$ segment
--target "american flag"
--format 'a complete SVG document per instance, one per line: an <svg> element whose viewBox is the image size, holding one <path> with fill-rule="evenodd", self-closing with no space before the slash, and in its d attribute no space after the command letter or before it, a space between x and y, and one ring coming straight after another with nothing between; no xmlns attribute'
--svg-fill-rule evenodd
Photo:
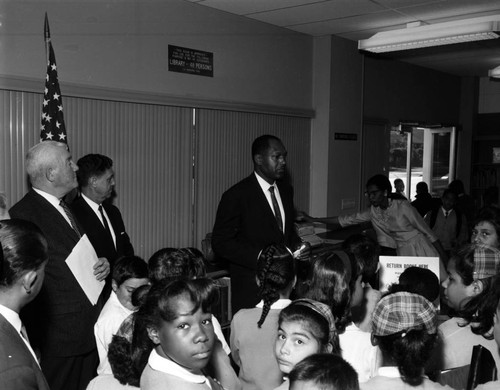
<svg viewBox="0 0 500 390"><path fill-rule="evenodd" d="M50 39L50 34L47 15L45 15L45 38L48 48L48 60L44 94L42 109L41 128L40 138L42 142L50 140L67 143L67 135L64 120L62 98L59 85L57 69L54 51Z"/></svg>

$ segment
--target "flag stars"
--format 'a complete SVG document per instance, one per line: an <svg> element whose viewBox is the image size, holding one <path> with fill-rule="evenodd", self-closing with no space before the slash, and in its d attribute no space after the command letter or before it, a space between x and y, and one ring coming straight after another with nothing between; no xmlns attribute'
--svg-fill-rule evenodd
<svg viewBox="0 0 500 390"><path fill-rule="evenodd" d="M52 132L48 132L47 134L46 132L46 139L50 139L51 140L53 139L53 135Z"/></svg>
<svg viewBox="0 0 500 390"><path fill-rule="evenodd" d="M43 101L43 106L47 106L49 103L49 101L45 99Z"/></svg>
<svg viewBox="0 0 500 390"><path fill-rule="evenodd" d="M59 100L60 95L56 93L54 93L53 98L55 100Z"/></svg>
<svg viewBox="0 0 500 390"><path fill-rule="evenodd" d="M62 105L58 105L58 109L59 111L63 111L63 106Z"/></svg>
<svg viewBox="0 0 500 390"><path fill-rule="evenodd" d="M61 132L60 134L59 132L59 139L62 141L64 141L66 137L66 134Z"/></svg>
<svg viewBox="0 0 500 390"><path fill-rule="evenodd" d="M57 67L55 63L51 65L51 67L53 71L57 70Z"/></svg>
<svg viewBox="0 0 500 390"><path fill-rule="evenodd" d="M56 127L59 129L61 125L59 121L56 121Z"/></svg>

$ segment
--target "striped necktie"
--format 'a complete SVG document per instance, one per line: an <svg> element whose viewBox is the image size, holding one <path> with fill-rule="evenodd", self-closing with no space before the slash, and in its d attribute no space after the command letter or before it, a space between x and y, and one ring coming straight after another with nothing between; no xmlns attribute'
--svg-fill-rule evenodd
<svg viewBox="0 0 500 390"><path fill-rule="evenodd" d="M78 229L78 226L74 217L71 211L65 201L61 199L60 204L68 218L73 229L77 234L79 238L81 238L81 234Z"/></svg>
<svg viewBox="0 0 500 390"><path fill-rule="evenodd" d="M283 231L283 223L281 214L278 202L277 201L275 194L275 187L273 186L272 185L269 189L271 196L272 203L276 220L279 228L282 233Z"/></svg>

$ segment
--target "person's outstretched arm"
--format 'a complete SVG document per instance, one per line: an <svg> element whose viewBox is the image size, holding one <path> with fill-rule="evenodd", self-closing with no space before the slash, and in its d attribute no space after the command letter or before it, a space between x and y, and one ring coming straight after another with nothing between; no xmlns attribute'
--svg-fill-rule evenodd
<svg viewBox="0 0 500 390"><path fill-rule="evenodd" d="M297 217L298 221L302 221L320 223L335 225L339 227L341 227L341 226L339 222L338 216L324 217L312 217L306 213L302 211L299 211Z"/></svg>

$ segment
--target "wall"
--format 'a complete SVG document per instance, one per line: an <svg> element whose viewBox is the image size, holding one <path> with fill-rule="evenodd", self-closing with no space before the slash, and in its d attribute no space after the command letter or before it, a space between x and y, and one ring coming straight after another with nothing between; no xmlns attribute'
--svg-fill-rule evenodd
<svg viewBox="0 0 500 390"><path fill-rule="evenodd" d="M388 119L391 124L396 124L401 120L412 120L430 123L455 124L459 123L461 81L459 77L401 62L373 58L367 56L365 59L364 116Z"/></svg>
<svg viewBox="0 0 500 390"><path fill-rule="evenodd" d="M328 215L337 215L341 213L351 213L358 210L361 153L360 153L363 104L363 57L359 53L356 42L332 36L331 49L330 114L329 154L328 187ZM335 132L356 134L357 141L335 140ZM350 207L342 210L342 199L352 199L356 202Z"/></svg>
<svg viewBox="0 0 500 390"><path fill-rule="evenodd" d="M313 105L315 109L315 116L312 120L311 127L311 135L310 186L311 192L310 196L309 213L314 216L322 216L327 215L328 196L328 180L329 166L328 162L329 150L330 104L330 90L328 87L330 83L331 68L332 36L314 37L313 74Z"/></svg>
<svg viewBox="0 0 500 390"><path fill-rule="evenodd" d="M480 78L479 102L478 113L500 113L500 80L491 79L486 77Z"/></svg>
<svg viewBox="0 0 500 390"><path fill-rule="evenodd" d="M48 13L63 96L67 84L108 88L155 94L165 94L190 98L311 109L312 59L312 38L308 36L181 0L117 1L50 1L26 2L7 0L0 4L2 23L0 27L0 75L45 80L45 50L43 38L44 12ZM168 72L168 44L206 51L214 53L214 78Z"/></svg>

